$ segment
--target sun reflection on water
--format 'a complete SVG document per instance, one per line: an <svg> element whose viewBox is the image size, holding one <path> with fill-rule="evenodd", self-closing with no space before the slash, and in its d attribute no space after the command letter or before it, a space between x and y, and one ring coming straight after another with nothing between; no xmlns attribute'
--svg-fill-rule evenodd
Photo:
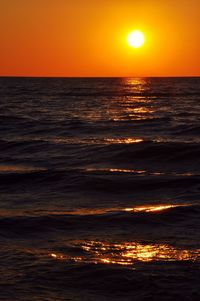
<svg viewBox="0 0 200 301"><path fill-rule="evenodd" d="M149 93L148 81L144 78L124 78L123 81L119 95L110 100L106 107L105 115L108 119L116 122L131 121L149 120L154 118L155 108L155 104L153 99Z"/></svg>
<svg viewBox="0 0 200 301"><path fill-rule="evenodd" d="M153 110L147 109L149 108L141 107L136 107L138 108L133 108L132 111L135 113L153 113ZM128 109L130 110L132 109Z"/></svg>
<svg viewBox="0 0 200 301"><path fill-rule="evenodd" d="M127 173L142 174L146 174L146 171L144 170L129 169L119 168L86 168L85 171L88 172L103 172L120 173Z"/></svg>
<svg viewBox="0 0 200 301"><path fill-rule="evenodd" d="M82 249L83 255L75 257L67 255L59 254L52 253L48 255L53 258L59 260L64 260L72 262L78 262L98 264L114 264L127 266L132 265L137 262L165 261L196 261L200 259L200 249L187 249L177 248L173 246L166 244L145 244L137 242L131 242L113 243L94 241L88 241L86 242L79 242L78 246Z"/></svg>
<svg viewBox="0 0 200 301"><path fill-rule="evenodd" d="M147 213L152 214L154 213L172 209L178 207L185 207L190 206L192 205L188 203L182 204L159 204L141 206L129 207L98 207L94 208L82 207L74 209L70 209L70 208L66 211L51 211L51 214L58 215L89 215L99 215L113 213L123 213L133 215L139 213Z"/></svg>
<svg viewBox="0 0 200 301"><path fill-rule="evenodd" d="M132 208L125 208L124 211L131 212L149 212L160 211L169 209L177 207L183 206L185 205L153 205L155 206L152 205L148 206L140 206Z"/></svg>
<svg viewBox="0 0 200 301"><path fill-rule="evenodd" d="M109 138L104 140L106 141L106 142L110 144L126 144L139 143L145 141L141 138L118 138L120 139L114 138Z"/></svg>
<svg viewBox="0 0 200 301"><path fill-rule="evenodd" d="M144 78L123 78L124 85L127 85L130 89L134 89L135 90L141 91L145 90L145 88L147 84L147 80Z"/></svg>

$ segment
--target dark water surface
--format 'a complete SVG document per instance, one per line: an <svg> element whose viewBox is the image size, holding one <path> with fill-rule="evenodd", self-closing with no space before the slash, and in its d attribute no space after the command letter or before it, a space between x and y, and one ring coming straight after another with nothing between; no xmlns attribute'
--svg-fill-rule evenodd
<svg viewBox="0 0 200 301"><path fill-rule="evenodd" d="M0 300L51 301L71 300L86 301L101 300L121 301L134 300L200 300L200 133L200 78L125 78L95 79L0 78L0 270Z"/></svg>

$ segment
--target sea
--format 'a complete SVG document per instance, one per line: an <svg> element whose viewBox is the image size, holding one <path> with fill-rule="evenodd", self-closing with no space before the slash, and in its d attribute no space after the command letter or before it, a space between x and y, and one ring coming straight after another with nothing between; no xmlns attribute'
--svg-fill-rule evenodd
<svg viewBox="0 0 200 301"><path fill-rule="evenodd" d="M190 301L200 301L200 78L40 78L0 77L0 301L166 301L173 300Z"/></svg>

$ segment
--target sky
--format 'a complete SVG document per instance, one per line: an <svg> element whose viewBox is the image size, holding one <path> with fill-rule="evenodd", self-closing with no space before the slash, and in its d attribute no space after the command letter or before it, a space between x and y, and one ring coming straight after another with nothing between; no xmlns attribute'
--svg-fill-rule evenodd
<svg viewBox="0 0 200 301"><path fill-rule="evenodd" d="M129 76L133 77L152 76L200 76L200 0L194 0L72 0L0 0L0 76L59 76L74 77ZM126 41L127 35L134 29L140 29L145 34L145 43L142 48L134 49L129 47Z"/></svg>

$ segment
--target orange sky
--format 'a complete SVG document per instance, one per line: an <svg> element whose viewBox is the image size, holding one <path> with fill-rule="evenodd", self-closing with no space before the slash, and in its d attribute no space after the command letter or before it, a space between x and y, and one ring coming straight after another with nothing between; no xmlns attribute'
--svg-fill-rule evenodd
<svg viewBox="0 0 200 301"><path fill-rule="evenodd" d="M0 0L0 75L5 76L17 75L22 76L200 76L200 0L93 0ZM136 49L130 48L126 43L126 35L135 28L142 30L146 37L146 43L142 48Z"/></svg>

